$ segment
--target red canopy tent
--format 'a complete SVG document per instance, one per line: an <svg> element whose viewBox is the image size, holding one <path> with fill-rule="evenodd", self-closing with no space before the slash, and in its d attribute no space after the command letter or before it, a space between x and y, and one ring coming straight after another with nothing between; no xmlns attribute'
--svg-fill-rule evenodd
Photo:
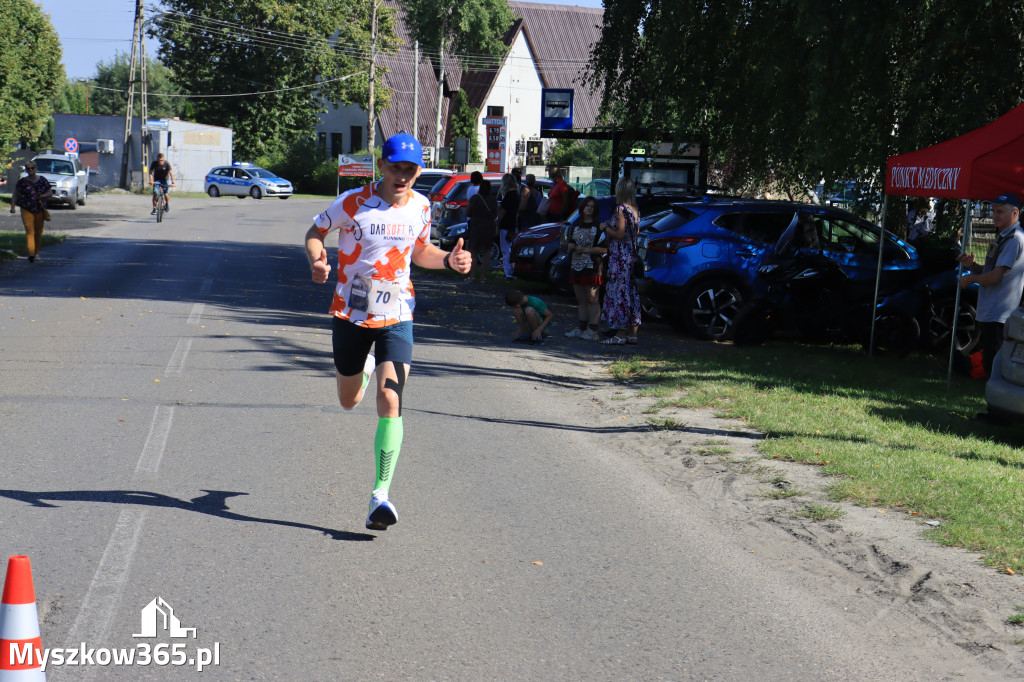
<svg viewBox="0 0 1024 682"><path fill-rule="evenodd" d="M963 250L968 249L971 239L970 200L989 200L1005 192L1011 192L1024 197L1024 103L991 123L957 137L926 148L888 158L885 181L885 194L927 197L936 197L966 200ZM959 316L960 291L958 288L952 328L947 391L951 382L957 323ZM879 277L882 263L880 249L879 260ZM885 209L883 204L883 232ZM872 346L874 332L872 324Z"/></svg>
<svg viewBox="0 0 1024 682"><path fill-rule="evenodd" d="M962 199L989 200L1005 192L1024 194L1024 103L991 123L957 137L920 150L889 157L885 182L885 194Z"/></svg>

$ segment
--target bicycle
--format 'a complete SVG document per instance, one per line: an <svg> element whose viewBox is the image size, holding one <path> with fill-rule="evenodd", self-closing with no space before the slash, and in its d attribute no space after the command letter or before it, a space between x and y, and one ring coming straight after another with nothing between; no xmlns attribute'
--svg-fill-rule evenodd
<svg viewBox="0 0 1024 682"><path fill-rule="evenodd" d="M162 183L156 183L154 188L157 193L157 200L155 209L157 223L162 222L164 212L166 211L167 203L167 199L166 195L167 191L167 187Z"/></svg>

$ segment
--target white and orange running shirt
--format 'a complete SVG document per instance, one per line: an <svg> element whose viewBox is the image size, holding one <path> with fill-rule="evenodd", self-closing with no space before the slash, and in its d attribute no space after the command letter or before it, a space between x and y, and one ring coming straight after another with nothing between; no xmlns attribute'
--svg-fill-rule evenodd
<svg viewBox="0 0 1024 682"><path fill-rule="evenodd" d="M411 319L415 304L415 297L410 275L414 248L429 244L430 230L429 202L423 195L412 191L404 206L391 206L377 194L375 185L371 184L340 194L328 209L315 218L314 225L323 236L335 231L339 234L338 259L338 281L330 311L332 315L367 328L385 327Z"/></svg>

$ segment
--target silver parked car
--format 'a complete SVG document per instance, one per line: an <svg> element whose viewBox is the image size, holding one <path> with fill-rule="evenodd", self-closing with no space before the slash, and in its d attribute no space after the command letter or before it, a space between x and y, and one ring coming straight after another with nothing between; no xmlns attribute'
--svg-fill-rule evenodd
<svg viewBox="0 0 1024 682"><path fill-rule="evenodd" d="M52 187L53 195L49 202L67 203L71 209L75 209L80 205L86 205L88 193L87 187L88 175L77 155L49 153L36 155L32 160L37 166L37 174L46 178Z"/></svg>
<svg viewBox="0 0 1024 682"><path fill-rule="evenodd" d="M1024 306L1020 306L1006 321L1004 329L1005 340L994 360L991 375L986 385L985 396L990 414L1020 424L1024 418Z"/></svg>

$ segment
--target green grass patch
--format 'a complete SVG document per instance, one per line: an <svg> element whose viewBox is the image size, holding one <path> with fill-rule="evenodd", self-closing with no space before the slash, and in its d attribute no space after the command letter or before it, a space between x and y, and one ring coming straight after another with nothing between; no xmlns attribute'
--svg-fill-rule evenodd
<svg viewBox="0 0 1024 682"><path fill-rule="evenodd" d="M17 232L11 231L0 231L0 261L8 260L14 257L9 254L13 252L19 256L24 257L28 255L25 235L24 231ZM61 234L48 234L44 232L42 239L42 248L62 242L66 236Z"/></svg>
<svg viewBox="0 0 1024 682"><path fill-rule="evenodd" d="M782 344L757 348L722 347L710 353L633 358L611 365L613 374L623 380L653 384L675 392L668 404L684 407L714 408L719 416L740 419L767 436L758 448L765 457L815 464L834 479L827 491L832 499L905 511L923 519L943 519L942 525L927 532L938 542L984 553L988 565L1024 570L1024 506L1019 502L1024 483L1024 431L977 423L972 416L985 409L983 382L954 376L950 393L946 389L946 359L921 355L902 359L870 358L854 347L829 347Z"/></svg>
<svg viewBox="0 0 1024 682"><path fill-rule="evenodd" d="M782 488L765 492L765 497L772 499L786 499L807 494L803 491L795 488Z"/></svg>
<svg viewBox="0 0 1024 682"><path fill-rule="evenodd" d="M1024 607L1018 605L1015 607L1016 613L1012 615L1008 618L1008 622L1013 625L1024 626Z"/></svg>
<svg viewBox="0 0 1024 682"><path fill-rule="evenodd" d="M709 440L697 444L695 449L696 453L702 456L723 456L731 453L732 449L729 445L719 441Z"/></svg>
<svg viewBox="0 0 1024 682"><path fill-rule="evenodd" d="M839 508L833 506L812 504L794 512L795 515L808 518L813 521L835 520L842 517L845 513Z"/></svg>

